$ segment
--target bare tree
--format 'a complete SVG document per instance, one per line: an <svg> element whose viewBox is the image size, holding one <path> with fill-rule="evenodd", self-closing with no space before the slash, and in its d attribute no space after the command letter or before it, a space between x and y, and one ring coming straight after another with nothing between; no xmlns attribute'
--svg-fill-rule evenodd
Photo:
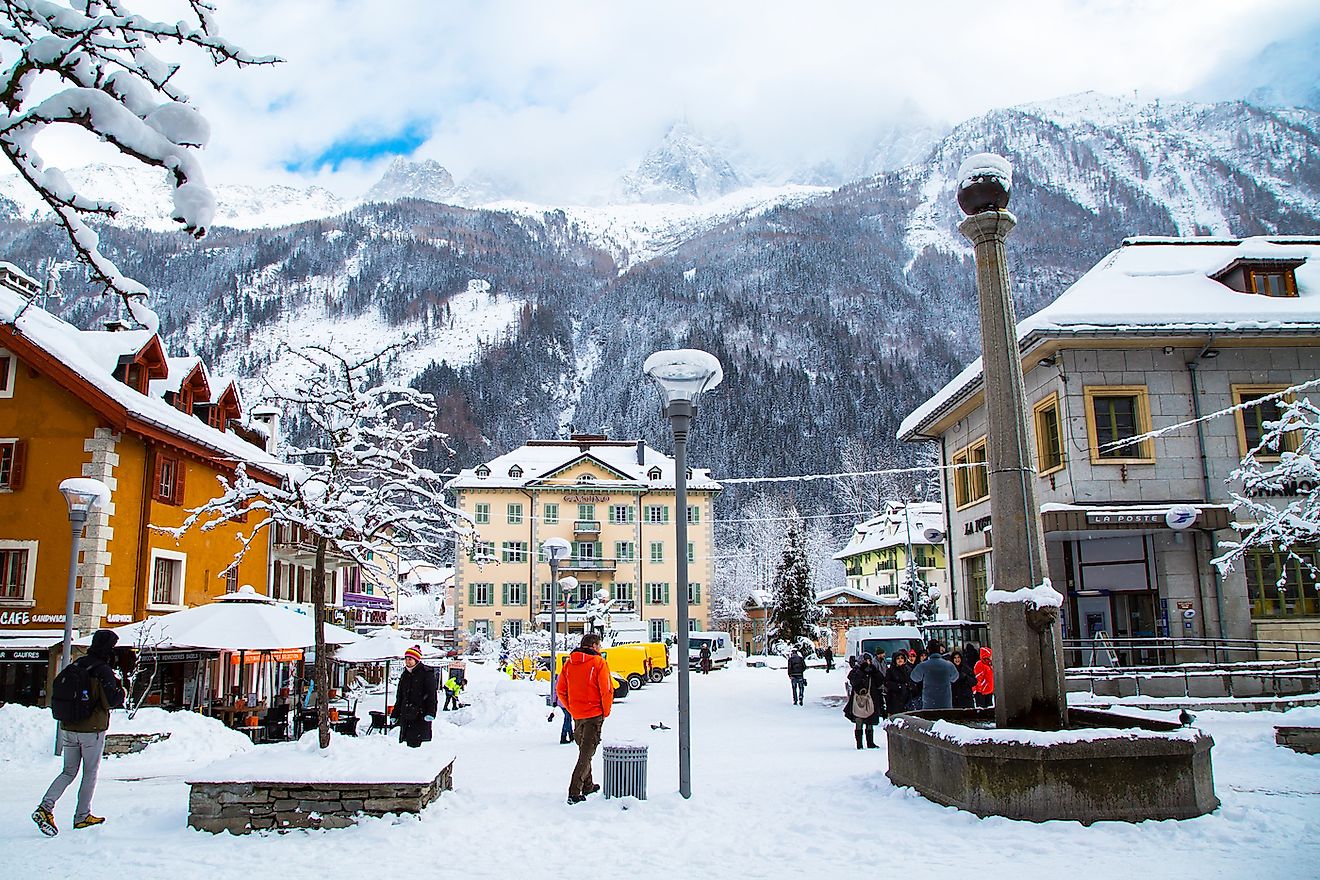
<svg viewBox="0 0 1320 880"><path fill-rule="evenodd" d="M0 8L0 41L10 62L0 82L0 149L55 215L93 279L122 298L135 320L154 331L157 318L145 304L147 287L124 276L100 251L98 237L86 221L112 218L121 210L117 204L84 196L72 188L60 169L46 166L34 140L51 126L79 126L138 162L163 169L173 189L174 218L185 231L200 239L212 221L216 201L207 186L195 151L210 139L209 123L189 104L189 98L172 82L181 66L155 57L150 48L161 45L187 46L206 53L213 64L264 65L277 63L278 58L252 55L218 35L212 5L204 0L180 2L184 16L171 24L133 13L124 0L73 0L67 5L49 0L6 0Z"/></svg>
<svg viewBox="0 0 1320 880"><path fill-rule="evenodd" d="M192 511L179 528L162 530L177 536L198 525L205 531L255 514L254 528L240 537L240 548L233 564L237 564L263 531L278 525L300 529L311 538L315 553L312 580L315 632L315 689L322 749L329 745L328 704L328 658L324 641L327 560L333 555L380 574L382 559L405 549L414 557L437 558L442 542L467 533L466 517L446 502L440 475L415 463L418 457L444 438L434 427L435 409L430 396L407 386L370 383L381 362L407 346L403 342L366 356L352 356L317 345L291 351L304 365L298 388L271 389L273 402L300 416L309 439L304 446L289 444L283 450L291 463L282 486L274 487L249 477L241 464L234 479L219 478L222 494Z"/></svg>

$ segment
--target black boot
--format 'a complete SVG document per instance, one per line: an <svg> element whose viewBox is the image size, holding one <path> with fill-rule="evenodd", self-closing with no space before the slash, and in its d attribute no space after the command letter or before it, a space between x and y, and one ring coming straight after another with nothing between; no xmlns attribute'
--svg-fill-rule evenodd
<svg viewBox="0 0 1320 880"><path fill-rule="evenodd" d="M865 729L866 741L866 746L871 749L878 748L875 742L874 736L875 726L868 725Z"/></svg>
<svg viewBox="0 0 1320 880"><path fill-rule="evenodd" d="M855 733L856 749L861 750L864 748L863 743L863 731L859 728L855 728Z"/></svg>

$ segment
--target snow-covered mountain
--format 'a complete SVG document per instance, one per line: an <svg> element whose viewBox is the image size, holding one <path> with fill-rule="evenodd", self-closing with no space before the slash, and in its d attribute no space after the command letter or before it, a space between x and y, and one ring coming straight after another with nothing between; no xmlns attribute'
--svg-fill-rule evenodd
<svg viewBox="0 0 1320 880"><path fill-rule="evenodd" d="M465 204L469 195L456 184L452 174L436 160L413 161L399 157L393 160L382 176L362 197L362 202L389 202L404 198L415 198L441 203Z"/></svg>
<svg viewBox="0 0 1320 880"><path fill-rule="evenodd" d="M671 127L658 145L645 155L635 170L625 175L621 184L621 191L626 200L653 203L696 204L714 200L746 187L748 182L719 147L701 137L685 123L676 123Z"/></svg>

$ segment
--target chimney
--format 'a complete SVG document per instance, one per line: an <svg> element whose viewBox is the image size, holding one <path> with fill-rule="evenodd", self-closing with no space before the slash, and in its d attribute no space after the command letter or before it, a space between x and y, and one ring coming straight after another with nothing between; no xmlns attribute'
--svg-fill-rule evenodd
<svg viewBox="0 0 1320 880"><path fill-rule="evenodd" d="M281 439L279 435L280 423L280 413L277 408L266 406L255 407L250 416L250 422L255 426L260 426L265 432L267 436L265 444L265 450L274 455L278 454Z"/></svg>
<svg viewBox="0 0 1320 880"><path fill-rule="evenodd" d="M640 466L645 464L645 444L642 439L638 439L636 443L636 463Z"/></svg>
<svg viewBox="0 0 1320 880"><path fill-rule="evenodd" d="M42 293L41 285L15 265L7 262L0 262L0 284L17 293L30 301Z"/></svg>

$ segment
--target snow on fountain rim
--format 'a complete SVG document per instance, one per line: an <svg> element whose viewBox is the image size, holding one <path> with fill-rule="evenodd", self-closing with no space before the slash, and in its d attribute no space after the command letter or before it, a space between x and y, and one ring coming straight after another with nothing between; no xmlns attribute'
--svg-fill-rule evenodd
<svg viewBox="0 0 1320 880"><path fill-rule="evenodd" d="M1053 589L1050 579L1046 578L1041 584L1034 587L1015 590L1007 590L991 589L986 594L986 605L1014 603L1026 603L1036 608L1052 607L1061 608L1063 604L1063 596Z"/></svg>

